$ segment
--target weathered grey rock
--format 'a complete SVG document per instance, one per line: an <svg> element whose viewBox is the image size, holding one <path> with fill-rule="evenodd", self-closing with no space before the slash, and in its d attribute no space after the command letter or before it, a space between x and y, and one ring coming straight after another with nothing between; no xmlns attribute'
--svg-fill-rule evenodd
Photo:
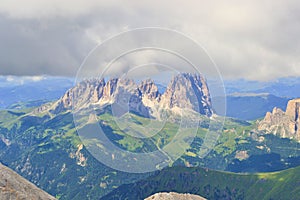
<svg viewBox="0 0 300 200"><path fill-rule="evenodd" d="M90 104L98 102L99 100L103 95L104 91L103 92L105 83L104 79L99 79L101 80L92 79L94 80L87 80L83 81L67 91L57 102L52 105L48 110L53 113L58 113L66 110L70 110L74 108L77 109L81 108Z"/></svg>
<svg viewBox="0 0 300 200"><path fill-rule="evenodd" d="M99 98L100 101L104 103L112 101L114 99L112 99L115 92L117 88L117 86L119 79L115 78L111 79L103 86L103 95L100 97Z"/></svg>
<svg viewBox="0 0 300 200"><path fill-rule="evenodd" d="M289 101L285 112L278 108L274 108L272 112L273 113L267 112L264 119L258 123L258 130L263 131L264 131L269 134L279 135L280 136L284 138L288 138L295 139L300 142L300 121L299 117L300 111L300 99L295 99Z"/></svg>
<svg viewBox="0 0 300 200"><path fill-rule="evenodd" d="M206 200L206 199L202 197L197 195L187 194L180 194L173 192L169 192L171 193L158 193L151 196L145 199L146 200Z"/></svg>
<svg viewBox="0 0 300 200"><path fill-rule="evenodd" d="M85 108L89 108L91 105L103 107L108 105L112 105L112 110L117 116L121 116L127 112L131 111L146 117L150 117L159 118L161 110L169 110L173 112L184 109L193 111L210 117L213 113L209 91L205 79L200 75L186 73L182 73L173 78L167 88L164 94L160 94L157 87L153 81L149 79L142 81L138 86L133 80L121 78L114 78L107 81L106 83L104 79L99 80L95 79L91 80L85 80L75 86L66 92L63 97L52 105L46 107L44 105L37 109L36 109L34 113L44 112L57 113L73 109L78 110Z"/></svg>
<svg viewBox="0 0 300 200"><path fill-rule="evenodd" d="M210 94L205 79L201 75L195 74L186 73L182 73L174 77L171 81L161 99L163 107L171 109L175 107L194 110L199 113L210 117L213 113L211 102Z"/></svg>
<svg viewBox="0 0 300 200"><path fill-rule="evenodd" d="M142 81L140 85L139 84L139 89L143 95L147 96L148 99L155 100L159 101L161 96L161 95L158 90L158 88L155 84L153 80L149 79Z"/></svg>
<svg viewBox="0 0 300 200"><path fill-rule="evenodd" d="M15 200L55 200L55 198L44 191L40 189L33 184L28 181L10 169L0 164L0 199L3 200L10 200L14 199Z"/></svg>
<svg viewBox="0 0 300 200"><path fill-rule="evenodd" d="M114 111L114 115L119 116L121 116L127 112L134 112L146 117L149 117L149 111L147 107L143 104L142 100L142 96L141 92L138 88L138 87L133 80L125 79L119 79L115 92L112 94L112 98L111 102L113 111Z"/></svg>

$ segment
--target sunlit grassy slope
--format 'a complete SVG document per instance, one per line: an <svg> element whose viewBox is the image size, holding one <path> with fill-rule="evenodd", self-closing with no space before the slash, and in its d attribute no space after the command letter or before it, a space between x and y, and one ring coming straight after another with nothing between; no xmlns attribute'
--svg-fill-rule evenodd
<svg viewBox="0 0 300 200"><path fill-rule="evenodd" d="M0 161L22 175L26 178L51 194L62 199L84 199L88 196L97 199L123 184L130 183L142 178L149 176L149 174L130 174L111 169L98 161L86 150L77 134L72 113L66 112L55 115L42 114L34 115L29 114L30 110L12 110L0 111ZM222 132L211 152L205 158L199 158L199 152L209 128L209 119L203 118L199 127L190 128L184 128L178 138L184 144L188 133L197 131L192 143L178 160L172 165L177 166L199 166L213 169L248 172L256 172L280 170L295 166L299 160L299 144L291 140L283 139L270 135L261 135L253 131L255 123L230 119L226 119ZM109 111L105 110L97 115L98 121L92 123L99 123L107 136L114 144L128 151L137 152L146 152L162 148L175 138L180 124L172 122L167 122L162 125L158 120L144 118L131 113L127 117L131 120L114 118ZM247 151L248 159L237 159L236 154L240 151ZM144 134L148 136L159 130L153 137L139 138L131 136L131 134ZM144 127L148 127L146 133ZM85 129L86 125L80 128Z"/></svg>

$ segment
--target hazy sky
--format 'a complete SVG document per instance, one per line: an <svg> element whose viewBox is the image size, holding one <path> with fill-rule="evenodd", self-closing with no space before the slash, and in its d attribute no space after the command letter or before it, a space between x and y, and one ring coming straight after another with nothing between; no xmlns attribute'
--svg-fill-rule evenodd
<svg viewBox="0 0 300 200"><path fill-rule="evenodd" d="M193 38L205 48L217 64L224 78L243 78L255 80L268 80L279 77L292 76L300 76L300 1L294 0L274 0L266 1L262 0L234 1L169 0L159 1L141 0L137 1L131 0L28 0L24 1L14 0L1 0L0 7L0 75L39 75L43 74L65 76L75 76L77 70L81 63L88 53L95 45L113 35L126 30L142 27L163 27L178 30Z"/></svg>

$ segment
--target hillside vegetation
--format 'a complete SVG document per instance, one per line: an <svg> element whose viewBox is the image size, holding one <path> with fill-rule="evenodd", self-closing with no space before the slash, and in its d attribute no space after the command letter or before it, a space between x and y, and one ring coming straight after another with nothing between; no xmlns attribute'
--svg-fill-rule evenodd
<svg viewBox="0 0 300 200"><path fill-rule="evenodd" d="M105 196L100 200L127 199L127 200L132 199L141 200L153 194L160 192L172 192L196 194L204 197L208 199L221 200L272 200L294 200L299 199L300 193L300 167L288 169L284 171L269 173L247 174L240 174L217 171L201 168L171 167L173 168L167 168L144 180L139 181L135 183L121 186L106 196Z"/></svg>

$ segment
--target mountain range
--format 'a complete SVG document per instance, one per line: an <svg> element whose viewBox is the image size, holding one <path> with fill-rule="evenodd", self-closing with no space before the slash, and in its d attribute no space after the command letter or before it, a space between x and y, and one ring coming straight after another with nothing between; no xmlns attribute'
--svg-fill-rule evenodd
<svg viewBox="0 0 300 200"><path fill-rule="evenodd" d="M157 86L152 80L148 79L143 81L139 84L136 84L133 80L122 78L114 78L110 79L106 82L104 79L98 80L99 79L84 80L68 91L58 101L51 105L38 108L37 112L41 112L45 111L56 114L68 110L78 110L92 106L103 107L110 105L114 110L114 114L120 116L127 112L133 112L145 117L152 117L160 120L162 110L168 110L174 113L179 113L183 110L196 112L206 116L210 116L214 113L211 103L211 99L205 78L201 75L182 73L172 78L164 93L160 93Z"/></svg>
<svg viewBox="0 0 300 200"><path fill-rule="evenodd" d="M206 157L200 157L203 145L208 139L208 134L211 126L222 122L222 118L214 111L208 85L204 76L185 73L174 76L167 86L163 91L153 80L145 80L138 82L128 79L120 78L84 80L70 89L58 99L35 107L0 110L0 161L38 186L59 199L99 199L120 186L146 179L154 173L134 174L122 172L106 166L94 158L78 136L77 131L88 132L90 125L98 123L104 131L107 137L116 146L127 151L137 153L154 151L162 148L174 139L181 125L175 120L170 120L162 126L162 119L160 113L167 111L169 117L175 116L184 112L200 119L201 123L197 126L185 128L182 133L196 132L192 142L180 158L174 162L172 166L199 167L245 173L271 172L291 168L300 165L300 155L299 142L294 138L276 134L270 134L267 130L257 129L260 121L246 121L238 119L226 118L219 136L214 136L216 141ZM133 128L146 127L149 124L153 124L151 128L162 127L152 138L138 138L131 135L119 125ZM73 113L92 110L97 111L94 120L90 120L89 116L85 116L88 123L76 128ZM182 141L182 145L191 138L186 134L181 134L176 139ZM127 117L131 119L124 124L119 117ZM135 129L140 135L145 135L145 129ZM222 184L226 184L225 179L221 179ZM182 192L194 193L187 190ZM152 193L142 197L149 197ZM222 176L227 177L225 172Z"/></svg>
<svg viewBox="0 0 300 200"><path fill-rule="evenodd" d="M0 97L1 95L0 104L0 108L4 109L8 108L21 109L25 107L35 107L43 104L50 101L56 100L61 97L67 89L73 86L73 81L71 78L63 77L50 77L46 76L36 77L28 77L6 76L0 76Z"/></svg>
<svg viewBox="0 0 300 200"><path fill-rule="evenodd" d="M276 80L269 82L264 82L241 80L225 80L224 85L227 95L226 102L227 100L227 116L245 120L252 120L263 117L266 112L272 110L273 107L277 107L284 110L288 100L300 96L297 89L300 82L298 78L289 77ZM0 96L2 97L0 101L0 108L20 109L39 106L47 102L56 100L64 94L66 90L70 89L75 81L73 78L65 77L53 77L49 76L33 77L24 77L0 76ZM157 86L160 93L164 93L167 86L156 83ZM214 81L209 79L207 82L208 86L213 85Z"/></svg>
<svg viewBox="0 0 300 200"><path fill-rule="evenodd" d="M237 93L227 94L226 99L226 116L235 118L243 120L254 120L265 117L266 112L270 111L275 107L285 110L287 104L290 99L291 98L285 97L275 96L275 95L268 93L247 93L243 92L245 93Z"/></svg>
<svg viewBox="0 0 300 200"><path fill-rule="evenodd" d="M224 81L224 85L226 89L226 93L228 94L239 93L255 93L257 94L262 93L266 93L274 95L274 96L292 98L298 98L300 95L299 86L300 88L300 78L298 77L284 77L278 79L266 81L254 81L242 79L234 80L226 80Z"/></svg>

